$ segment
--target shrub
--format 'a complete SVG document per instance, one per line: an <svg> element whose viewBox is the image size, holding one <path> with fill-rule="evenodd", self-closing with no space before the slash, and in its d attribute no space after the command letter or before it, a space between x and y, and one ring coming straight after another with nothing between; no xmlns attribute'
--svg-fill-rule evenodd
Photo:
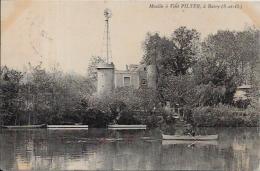
<svg viewBox="0 0 260 171"><path fill-rule="evenodd" d="M87 109L84 113L83 111L82 122L84 124L89 125L89 127L102 128L107 127L107 126L109 123L109 116L105 113L100 110L99 110L95 108L91 108Z"/></svg>
<svg viewBox="0 0 260 171"><path fill-rule="evenodd" d="M258 126L259 111L255 108L241 109L235 107L223 105L220 105L216 106L212 106L198 107L194 109L193 110L192 114L193 118L193 122L198 126L208 126L206 127L220 126L237 127L248 126L252 127L253 126Z"/></svg>
<svg viewBox="0 0 260 171"><path fill-rule="evenodd" d="M120 116L117 122L118 124L127 125L141 124L140 120L139 120L132 115L134 114L129 111L122 111L124 112L120 113Z"/></svg>

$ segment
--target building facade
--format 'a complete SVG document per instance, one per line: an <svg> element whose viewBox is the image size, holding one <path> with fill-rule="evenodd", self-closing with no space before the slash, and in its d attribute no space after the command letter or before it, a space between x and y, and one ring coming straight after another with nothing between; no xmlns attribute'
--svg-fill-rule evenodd
<svg viewBox="0 0 260 171"><path fill-rule="evenodd" d="M147 73L146 66L144 65L138 65L130 64L132 65L127 65L125 70L115 70L115 88L122 87L130 86L136 89L137 89L142 86L147 86Z"/></svg>
<svg viewBox="0 0 260 171"><path fill-rule="evenodd" d="M111 91L112 92L114 88L127 87L132 87L135 89L137 89L141 87L147 87L156 89L156 70L155 66L151 65L147 66L143 64L139 65L132 64L130 65L126 65L126 69L124 70L115 70L113 64L109 64L105 63L101 64L97 67L98 77L97 90L97 94L100 96L108 95Z"/></svg>

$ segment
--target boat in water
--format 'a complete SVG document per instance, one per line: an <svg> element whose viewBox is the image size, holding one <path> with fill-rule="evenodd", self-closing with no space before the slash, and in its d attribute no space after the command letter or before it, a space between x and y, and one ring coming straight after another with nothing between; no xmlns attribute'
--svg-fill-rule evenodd
<svg viewBox="0 0 260 171"><path fill-rule="evenodd" d="M191 145L195 144L199 146L216 145L214 146L218 145L218 141L217 140L203 141L199 141L183 140L163 140L162 143L162 145L185 145L183 144Z"/></svg>
<svg viewBox="0 0 260 171"><path fill-rule="evenodd" d="M212 140L216 140L218 139L218 135L198 135L194 136L188 135L168 135L162 134L162 139L165 140L182 140L197 141L203 141Z"/></svg>
<svg viewBox="0 0 260 171"><path fill-rule="evenodd" d="M108 125L108 129L121 130L138 129L145 129L148 127L145 125L121 125L115 124L113 125Z"/></svg>
<svg viewBox="0 0 260 171"><path fill-rule="evenodd" d="M47 129L56 130L81 130L88 129L88 125L47 125Z"/></svg>
<svg viewBox="0 0 260 171"><path fill-rule="evenodd" d="M47 128L47 125L46 124L42 124L40 125L23 125L9 126L1 126L1 128L8 129L28 129L43 128Z"/></svg>

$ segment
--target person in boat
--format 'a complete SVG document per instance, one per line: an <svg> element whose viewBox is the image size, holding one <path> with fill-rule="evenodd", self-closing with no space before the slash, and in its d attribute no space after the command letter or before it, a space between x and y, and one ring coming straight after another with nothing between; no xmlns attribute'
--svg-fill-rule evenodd
<svg viewBox="0 0 260 171"><path fill-rule="evenodd" d="M195 136L196 134L194 129L193 126L189 124L185 130L184 133L184 135L188 135Z"/></svg>

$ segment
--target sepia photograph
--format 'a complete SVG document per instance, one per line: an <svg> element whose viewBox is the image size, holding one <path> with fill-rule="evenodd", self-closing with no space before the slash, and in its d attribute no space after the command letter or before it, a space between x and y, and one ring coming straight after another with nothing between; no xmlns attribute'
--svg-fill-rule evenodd
<svg viewBox="0 0 260 171"><path fill-rule="evenodd" d="M1 0L1 41L0 70L0 171L103 171L107 170L150 171L260 171L260 1L171 1L159 0L155 1L135 0Z"/></svg>

